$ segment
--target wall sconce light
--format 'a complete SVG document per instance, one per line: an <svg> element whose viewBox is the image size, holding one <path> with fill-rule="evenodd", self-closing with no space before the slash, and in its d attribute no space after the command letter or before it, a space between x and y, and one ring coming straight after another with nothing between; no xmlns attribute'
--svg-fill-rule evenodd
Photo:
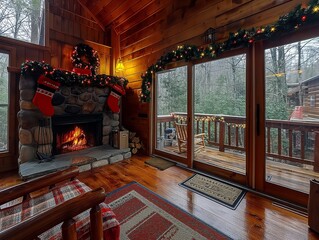
<svg viewBox="0 0 319 240"><path fill-rule="evenodd" d="M214 28L210 28L206 30L203 37L204 39L204 41L206 44L211 43L215 41L215 36L216 30Z"/></svg>
<svg viewBox="0 0 319 240"><path fill-rule="evenodd" d="M121 58L120 57L117 61L115 69L116 72L119 72L124 71L124 65Z"/></svg>

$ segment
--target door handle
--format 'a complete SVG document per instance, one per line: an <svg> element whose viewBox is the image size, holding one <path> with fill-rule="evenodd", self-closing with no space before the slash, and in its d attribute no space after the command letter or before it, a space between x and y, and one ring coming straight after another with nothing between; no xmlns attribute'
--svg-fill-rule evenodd
<svg viewBox="0 0 319 240"><path fill-rule="evenodd" d="M258 137L260 134L260 104L257 104L256 107L256 133Z"/></svg>

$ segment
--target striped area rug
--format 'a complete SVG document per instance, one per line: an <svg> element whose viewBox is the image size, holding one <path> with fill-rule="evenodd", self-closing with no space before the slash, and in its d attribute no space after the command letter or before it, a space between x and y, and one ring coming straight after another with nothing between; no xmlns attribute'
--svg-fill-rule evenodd
<svg viewBox="0 0 319 240"><path fill-rule="evenodd" d="M221 239L230 239L230 238L174 205L136 182L133 182L108 194L105 201L111 208L115 214L117 219L120 223L120 239L139 240L167 239L174 240L188 240Z"/></svg>

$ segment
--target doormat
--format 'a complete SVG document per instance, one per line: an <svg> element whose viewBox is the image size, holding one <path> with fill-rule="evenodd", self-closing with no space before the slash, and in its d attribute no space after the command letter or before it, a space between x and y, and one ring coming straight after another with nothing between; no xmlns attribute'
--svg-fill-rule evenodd
<svg viewBox="0 0 319 240"><path fill-rule="evenodd" d="M176 163L165 160L160 158L154 157L149 160L145 161L145 163L157 168L160 170L164 170L168 168L176 165Z"/></svg>
<svg viewBox="0 0 319 240"><path fill-rule="evenodd" d="M135 182L132 182L108 194L105 201L115 214L116 218L120 223L120 239L133 240L155 240L159 239L182 240L222 240L231 239L220 231L208 225L199 219L166 200L145 187Z"/></svg>
<svg viewBox="0 0 319 240"><path fill-rule="evenodd" d="M231 209L235 210L243 198L246 192L239 188L231 185L227 183L222 182L216 179L213 179L199 174L195 174L180 184L179 185L195 192L201 195L221 204Z"/></svg>

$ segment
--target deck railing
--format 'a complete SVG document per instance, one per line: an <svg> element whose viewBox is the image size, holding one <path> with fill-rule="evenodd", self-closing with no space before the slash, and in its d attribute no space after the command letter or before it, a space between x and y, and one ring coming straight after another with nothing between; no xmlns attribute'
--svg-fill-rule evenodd
<svg viewBox="0 0 319 240"><path fill-rule="evenodd" d="M312 122L281 120L266 120L266 154L268 159L274 159L286 162L290 164L305 164L314 166L314 170L319 172L319 123ZM246 138L245 133L246 121L245 117L224 115L202 114L194 114L195 121L194 128L194 133L206 133L206 140L208 145L217 147L223 153L226 149L244 153L246 149ZM174 122L185 123L187 117L186 113L177 112L171 115L158 116L157 120L158 132L157 136L165 136L165 130L169 127L174 127Z"/></svg>

